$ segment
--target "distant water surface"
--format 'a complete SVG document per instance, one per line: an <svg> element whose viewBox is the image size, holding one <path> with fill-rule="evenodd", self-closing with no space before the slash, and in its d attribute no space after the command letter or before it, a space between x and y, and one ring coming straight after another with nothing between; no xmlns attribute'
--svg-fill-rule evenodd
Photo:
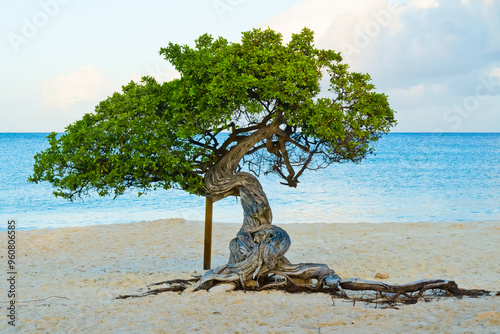
<svg viewBox="0 0 500 334"><path fill-rule="evenodd" d="M376 143L376 153L359 164L338 164L321 171L312 171L304 174L298 187L294 189L280 185L276 176L268 176L260 178L273 210L274 224L303 223L370 222L374 223L391 222L500 220L500 133L391 133ZM31 229L133 222L166 218L185 218L191 220L203 220L205 200L177 190L152 192L138 198L136 192L130 192L114 200L109 197L101 198L95 195L82 201L69 202L52 195L52 186L47 183L35 185L25 181L32 172L33 156L48 146L45 134L33 133L2 133L0 139L0 217L4 223L0 225L0 230L5 230L9 217L18 219L20 229ZM214 222L242 222L241 208L236 198L232 196L214 204Z"/></svg>

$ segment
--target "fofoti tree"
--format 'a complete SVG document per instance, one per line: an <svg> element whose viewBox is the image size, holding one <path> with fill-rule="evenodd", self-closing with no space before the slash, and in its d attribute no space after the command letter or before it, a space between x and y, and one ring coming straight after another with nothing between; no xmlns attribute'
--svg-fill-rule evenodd
<svg viewBox="0 0 500 334"><path fill-rule="evenodd" d="M323 288L370 288L385 291L391 287L381 283L356 280L343 280L324 264L291 264L285 256L291 242L285 230L272 224L272 213L266 196L256 176L269 173L278 174L285 186L296 187L305 172L326 167L333 163L359 162L374 150L372 145L395 124L394 112L390 107L386 95L376 92L368 74L351 72L337 51L315 49L313 32L305 28L285 45L281 34L269 29L244 32L240 43L232 43L223 38L214 39L206 34L197 39L194 47L171 43L159 52L180 72L180 78L161 84L151 77L144 77L140 83L131 82L96 106L95 110L67 127L65 134L49 134L50 147L35 156L34 172L29 180L33 182L48 181L56 187L55 195L71 199L96 191L100 195L119 195L129 188L135 188L141 194L152 189L180 188L193 194L210 197L215 201L231 196L240 196L244 215L241 229L230 243L230 254L228 264L206 272L195 288L209 288L219 282L234 282L242 288L251 286L261 288L278 284L291 287ZM431 283L449 286L449 282L438 280Z"/></svg>

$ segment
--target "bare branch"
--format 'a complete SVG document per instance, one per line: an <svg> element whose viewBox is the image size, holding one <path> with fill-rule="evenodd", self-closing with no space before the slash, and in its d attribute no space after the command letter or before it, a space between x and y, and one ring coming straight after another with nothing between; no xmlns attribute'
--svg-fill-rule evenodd
<svg viewBox="0 0 500 334"><path fill-rule="evenodd" d="M296 187L297 185L296 179L294 179L295 172L290 162L290 160L287 149L286 148L286 143L284 138L283 137L279 137L278 142L279 140L279 146L281 154L282 157L288 172L288 176L285 178L288 183L289 186Z"/></svg>
<svg viewBox="0 0 500 334"><path fill-rule="evenodd" d="M251 155L264 148L266 148L266 144L264 142L263 144L256 146L247 153L247 155Z"/></svg>
<svg viewBox="0 0 500 334"><path fill-rule="evenodd" d="M243 128L236 128L234 124L235 123L231 123L233 124L232 128L233 128L232 132L219 149L219 152L226 152L228 148L232 143L239 142L239 138L242 138L242 136L237 136L240 134L258 130L266 126L269 121L270 119L271 121L272 116L270 113L268 116L267 114L259 124Z"/></svg>
<svg viewBox="0 0 500 334"><path fill-rule="evenodd" d="M189 143L190 143L197 146L205 149L209 149L213 151L216 151L216 146L208 145L207 143L203 143L199 141L195 140L192 138L188 138Z"/></svg>

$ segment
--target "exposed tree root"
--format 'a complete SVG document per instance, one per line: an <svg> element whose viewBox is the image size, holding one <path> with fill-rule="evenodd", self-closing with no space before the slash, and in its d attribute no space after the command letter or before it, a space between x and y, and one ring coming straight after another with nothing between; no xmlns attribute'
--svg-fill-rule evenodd
<svg viewBox="0 0 500 334"><path fill-rule="evenodd" d="M325 284L325 279L315 282L308 283L300 282L289 277L279 277L275 275L270 275L263 286L257 286L255 281L250 281L248 286L237 285L236 290L252 291L275 290L280 290L292 293L327 293L331 295L333 306L336 298L354 304L363 303L383 308L396 308L400 305L416 304L419 300L427 302L444 297L454 297L458 298L467 297L473 298L489 296L493 293L489 291L473 289L474 290L460 289L454 281L440 280L423 280L401 285L391 285L380 282L363 280L355 278L340 280L337 287L331 287ZM134 295L120 295L115 299L123 299L145 297L166 292L182 292L189 288L193 288L201 282L200 277L191 279L178 279L160 282L148 285L148 290ZM344 290L350 291L349 296ZM496 296L500 295L497 291Z"/></svg>
<svg viewBox="0 0 500 334"><path fill-rule="evenodd" d="M199 278L195 278L186 280L182 279L177 279L155 283L151 284L147 286L148 290L134 295L120 295L115 299L123 299L143 297L154 295L165 292L181 292L192 285L194 283L199 281ZM153 286L164 286L160 288L149 289Z"/></svg>
<svg viewBox="0 0 500 334"><path fill-rule="evenodd" d="M456 290L456 294L451 293L445 289L424 289L410 293L404 293L406 292L397 293L375 292L368 290L362 292L358 291L355 291L348 296L343 296L336 293L332 293L332 301L335 306L335 299L342 299L346 302L351 302L354 306L358 302L366 303L371 305L375 304L375 307L388 308L396 308L400 305L404 305L415 304L420 301L429 302L436 299L451 297L461 298L466 297L475 298L488 296L492 295L490 291L482 290L474 290L460 289Z"/></svg>

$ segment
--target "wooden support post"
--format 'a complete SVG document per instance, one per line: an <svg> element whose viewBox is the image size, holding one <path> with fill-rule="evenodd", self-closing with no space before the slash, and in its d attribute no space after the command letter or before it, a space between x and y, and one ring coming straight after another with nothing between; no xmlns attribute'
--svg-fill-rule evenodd
<svg viewBox="0 0 500 334"><path fill-rule="evenodd" d="M209 270L211 266L211 256L212 234L212 222L213 202L211 197L206 197L206 203L205 224L205 228L204 251L204 257L203 270Z"/></svg>

